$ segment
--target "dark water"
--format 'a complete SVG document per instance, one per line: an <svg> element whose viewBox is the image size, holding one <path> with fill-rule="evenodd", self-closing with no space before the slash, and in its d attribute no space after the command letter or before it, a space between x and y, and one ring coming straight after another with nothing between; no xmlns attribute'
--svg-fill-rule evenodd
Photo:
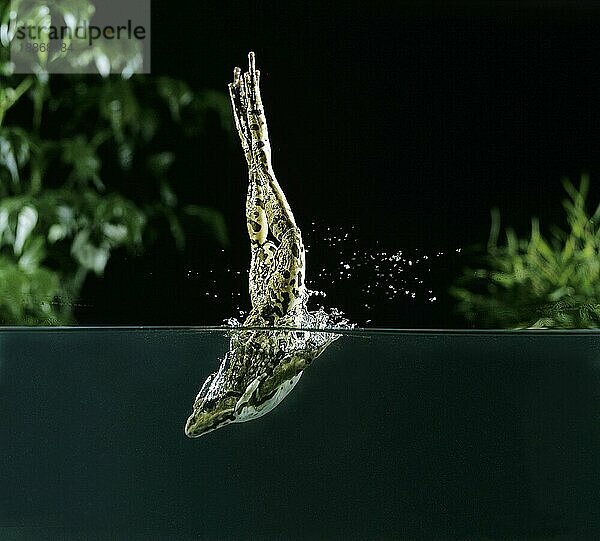
<svg viewBox="0 0 600 541"><path fill-rule="evenodd" d="M0 539L415 539L594 539L600 525L600 334L584 332L465 333L350 331L332 345L306 372L293 393L275 410L259 420L229 426L193 441L185 437L182 428L200 385L228 347L224 331L196 329L140 329L6 330L0 334Z"/></svg>

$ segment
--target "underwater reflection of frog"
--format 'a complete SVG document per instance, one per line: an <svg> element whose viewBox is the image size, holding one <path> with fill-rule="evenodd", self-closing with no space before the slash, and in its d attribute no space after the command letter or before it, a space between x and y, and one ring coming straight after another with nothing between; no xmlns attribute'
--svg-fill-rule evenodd
<svg viewBox="0 0 600 541"><path fill-rule="evenodd" d="M305 253L301 234L285 196L276 179L271 162L271 149L259 86L260 72L255 69L255 57L252 51L249 55L249 70L242 75L240 67L234 69L233 83L228 84L236 125L249 170L249 186L246 202L246 218L251 247L251 262L249 285L252 308L241 329L233 332L230 347L218 370L209 376L201 388L185 427L185 434L190 437L197 437L231 423L242 422L262 416L277 406L296 384L306 368L339 334L293 330L301 326L308 327L315 318L306 308L307 292L305 285Z"/></svg>

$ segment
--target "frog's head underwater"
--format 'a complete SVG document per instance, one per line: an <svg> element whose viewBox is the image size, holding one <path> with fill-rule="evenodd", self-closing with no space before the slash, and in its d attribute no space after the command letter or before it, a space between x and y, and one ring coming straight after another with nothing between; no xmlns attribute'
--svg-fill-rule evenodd
<svg viewBox="0 0 600 541"><path fill-rule="evenodd" d="M195 438L231 423L236 419L235 407L241 395L232 390L228 392L224 392L221 385L223 378L223 369L225 362L218 371L212 374L207 378L196 398L193 407L193 411L187 420L185 427L185 434L191 438Z"/></svg>
<svg viewBox="0 0 600 541"><path fill-rule="evenodd" d="M247 380L239 386L239 390L223 385L225 379L224 374L231 365L231 361L236 356L229 352L218 371L210 375L203 385L194 403L193 412L188 419L185 426L185 434L191 438L196 438L232 423L240 423L261 417L276 407L287 395L293 389L303 373L301 369L297 369L290 373L283 374L278 371L269 375Z"/></svg>

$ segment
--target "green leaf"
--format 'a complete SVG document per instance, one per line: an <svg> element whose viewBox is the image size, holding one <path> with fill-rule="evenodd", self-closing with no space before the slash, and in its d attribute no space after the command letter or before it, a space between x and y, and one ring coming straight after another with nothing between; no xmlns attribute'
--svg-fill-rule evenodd
<svg viewBox="0 0 600 541"><path fill-rule="evenodd" d="M170 209L164 209L164 215L168 221L172 237L175 241L176 246L179 250L183 250L185 246L185 234L183 228L179 219L175 213Z"/></svg>
<svg viewBox="0 0 600 541"><path fill-rule="evenodd" d="M50 226L47 237L49 242L53 244L67 237L68 233L68 229L62 224L54 224Z"/></svg>
<svg viewBox="0 0 600 541"><path fill-rule="evenodd" d="M128 237L128 229L126 225L120 224L105 223L102 225L102 229L104 236L114 244L117 245L124 243Z"/></svg>
<svg viewBox="0 0 600 541"><path fill-rule="evenodd" d="M0 208L0 247L3 243L6 244L12 244L13 240L11 237L7 242L3 242L6 232L10 235L9 224L9 211L5 208Z"/></svg>
<svg viewBox="0 0 600 541"><path fill-rule="evenodd" d="M192 105L192 109L195 122L189 126L192 132L202 131L207 113L213 113L217 115L222 130L226 133L232 133L234 125L229 97L225 93L212 90L208 90L199 93L194 99Z"/></svg>
<svg viewBox="0 0 600 541"><path fill-rule="evenodd" d="M125 72L134 66L136 51L128 58L117 58L108 48L92 48L88 51L77 51L40 58L36 73L29 76L14 75L5 49L0 50L0 72L7 76L0 86L0 321L16 323L72 322L72 310L64 299L75 301L87 272L103 273L114 249L123 248L141 250L144 242L156 237L155 228L165 227L164 217L178 247L183 248L190 219L183 222L183 217L194 216L223 244L227 243L227 232L223 218L217 211L204 207L190 206L185 213L168 177L178 152L179 135L213 135L215 111L226 133L232 132L229 99L223 93L211 91L194 93L186 83L165 77L94 77L75 75L62 79L58 85L43 64L48 61L64 62L75 61L92 66L106 58L113 68L120 61ZM88 0L65 0L53 6L52 23L72 25L88 17L93 7ZM48 14L16 0L9 6L18 12L16 22L47 22ZM0 10L0 39L9 39L6 11ZM141 182L149 178L149 190L140 190ZM7 124L16 120L26 129ZM186 121L175 127L173 121ZM14 105L14 112L3 114Z"/></svg>
<svg viewBox="0 0 600 541"><path fill-rule="evenodd" d="M586 210L586 199L589 181L584 175L578 190L568 180L562 181L569 197L563 203L569 228L566 232L556 227L550 228L550 236L544 237L536 220L532 221L531 235L529 239L519 238L513 230L507 228L505 245L497 246L495 240L499 231L499 215L493 215L491 240L488 244L487 255L482 258L482 269L466 269L450 293L457 298L458 310L470 321L484 327L517 328L536 326L563 328L598 328L600 324L600 313L597 307L600 296L600 225L590 218Z"/></svg>
<svg viewBox="0 0 600 541"><path fill-rule="evenodd" d="M73 138L62 141L62 158L64 163L72 167L70 178L75 180L79 183L84 183L91 181L97 184L100 178L99 174L101 162L93 145L90 144L83 135L78 135Z"/></svg>
<svg viewBox="0 0 600 541"><path fill-rule="evenodd" d="M159 95L165 100L171 112L173 119L177 121L181 120L181 115L182 109L191 103L193 99L193 94L186 83L182 81L173 79L166 77L159 77L157 80L157 87Z"/></svg>
<svg viewBox="0 0 600 541"><path fill-rule="evenodd" d="M45 251L45 243L43 237L37 236L28 243L27 247L19 259L19 267L26 271L31 272L38 268L41 264L46 254Z"/></svg>
<svg viewBox="0 0 600 541"><path fill-rule="evenodd" d="M160 193L162 202L168 207L174 207L177 203L177 197L171 188L168 182L164 180L160 180Z"/></svg>
<svg viewBox="0 0 600 541"><path fill-rule="evenodd" d="M160 176L165 174L172 164L174 162L175 156L172 152L160 152L152 155L148 157L147 162L148 167L151 172L156 176Z"/></svg>
<svg viewBox="0 0 600 541"><path fill-rule="evenodd" d="M6 167L14 184L18 184L20 180L19 168L24 166L29 159L30 153L30 143L24 131L17 128L13 128L7 129L0 129L0 166Z"/></svg>
<svg viewBox="0 0 600 541"><path fill-rule="evenodd" d="M38 216L36 209L30 206L25 206L19 212L17 220L16 237L13 245L14 253L18 255L21 254L24 245L27 239L37 224Z"/></svg>
<svg viewBox="0 0 600 541"><path fill-rule="evenodd" d="M83 267L94 272L99 275L103 273L109 257L109 250L104 246L95 246L89 239L89 233L86 229L76 234L71 248L71 252L78 262Z"/></svg>
<svg viewBox="0 0 600 541"><path fill-rule="evenodd" d="M189 205L184 208L184 212L190 216L198 217L212 232L217 240L223 245L228 245L229 241L225 221L221 213L214 209L195 205Z"/></svg>

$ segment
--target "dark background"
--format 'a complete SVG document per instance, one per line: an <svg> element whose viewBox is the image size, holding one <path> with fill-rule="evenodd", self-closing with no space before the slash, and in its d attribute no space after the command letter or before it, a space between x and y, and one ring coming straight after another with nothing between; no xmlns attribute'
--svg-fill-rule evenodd
<svg viewBox="0 0 600 541"><path fill-rule="evenodd" d="M596 335L492 335L356 336L332 346L279 408L259 421L226 428L197 441L188 441L181 430L196 391L226 349L224 337L198 331L100 331L3 333L1 345L0 439L4 444L0 473L0 523L39 528L21 539L60 539L62 527L82 531L63 539L307 538L598 539L598 351ZM532 213L546 224L562 221L560 177L591 173L593 202L600 196L597 47L600 11L589 3L444 3L362 4L338 6L217 2L153 3L153 73L185 78L195 89L225 89L234 65L244 65L248 49L257 53L277 172L309 245L309 279L325 266L333 277L340 259L327 239L327 227L349 232L365 259L373 250L444 253L427 277L439 300L430 304L425 295L379 299L376 310L366 310L363 291L324 278L315 285L328 291L327 304L343 309L353 321L374 326L459 327L444 291L465 263L453 250L487 240L490 207L499 206L505 222L526 235ZM179 253L165 237L138 259L121 252L110 262L104 277L88 280L77 315L81 323L219 324L249 302L244 289L248 252L243 213L247 174L234 133L216 135L211 146L182 148L178 156L176 186L181 200L216 206L226 217L231 243L224 249L199 230L190 230L186 252Z"/></svg>
<svg viewBox="0 0 600 541"><path fill-rule="evenodd" d="M184 79L196 90L211 88L225 91L234 65L246 66L248 50L256 51L273 148L275 169L312 251L308 256L308 277L316 288L328 290L327 305L340 307L352 321L373 326L418 327L457 327L466 324L453 314L447 288L467 261L463 251L459 258L454 250L487 241L491 206L500 208L504 224L513 225L521 235L528 235L531 215L540 216L542 227L563 221L561 177L568 176L577 183L581 172L591 173L591 204L600 196L598 30L600 26L600 8L593 2L452 2L344 3L335 6L319 3L224 2L152 3L152 75L168 75ZM181 147L174 182L182 201L213 205L224 213L232 243L223 249L200 231L190 230L186 252L180 253L165 238L138 259L121 253L110 262L104 278L88 280L77 316L81 323L221 324L222 320L249 306L245 277L234 274L248 268L249 253L243 213L247 178L244 160L232 127L231 137L218 133L207 147ZM334 276L339 258L323 239L327 226L351 233L360 254L376 249L445 254L426 276L437 302L428 302L427 295L384 297L369 303L360 287L373 280L367 269L357 282L334 283L318 279L315 269L326 268Z"/></svg>

